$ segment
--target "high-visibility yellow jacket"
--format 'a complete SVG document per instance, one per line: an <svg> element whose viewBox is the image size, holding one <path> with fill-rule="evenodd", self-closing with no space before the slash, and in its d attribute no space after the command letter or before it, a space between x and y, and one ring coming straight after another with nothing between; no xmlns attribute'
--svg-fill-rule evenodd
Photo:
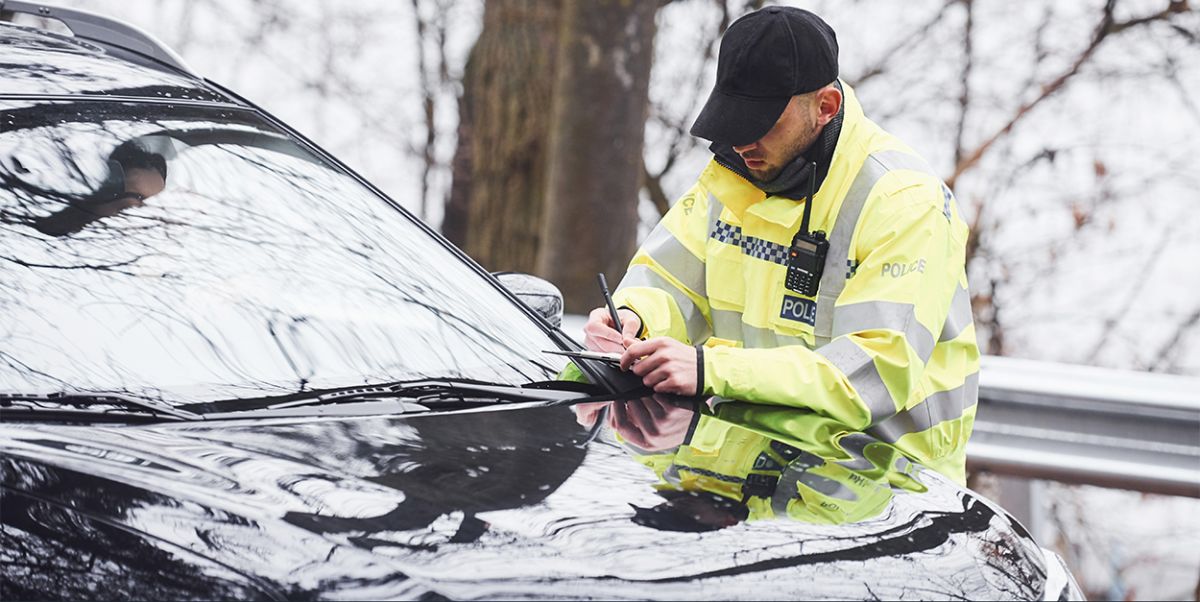
<svg viewBox="0 0 1200 602"><path fill-rule="evenodd" d="M856 435L858 445L847 445L846 453L825 457L791 445L773 433L762 433L707 415L702 415L686 441L677 448L659 452L647 452L625 443L625 448L659 477L658 489L708 492L743 503L748 508L748 521L783 517L820 524L840 524L861 521L878 515L887 507L896 491L926 491L919 481L908 475L913 466L886 444L880 444L860 434ZM808 418L790 409L795 419L803 421ZM864 448L870 445L879 446L869 452Z"/></svg>
<svg viewBox="0 0 1200 602"><path fill-rule="evenodd" d="M979 359L964 266L968 230L950 191L915 152L865 117L852 89L844 84L844 120L828 172L813 200L810 229L827 232L830 246L817 296L808 298L785 288L786 253L800 224L805 202L768 195L716 161L710 162L697 181L670 209L637 252L615 294L616 302L635 311L643 321L645 336L666 336L704 347L704 393L730 399L811 409L844 425L844 433L824 433L834 438L862 430L961 483L965 482L965 447L975 416Z"/></svg>

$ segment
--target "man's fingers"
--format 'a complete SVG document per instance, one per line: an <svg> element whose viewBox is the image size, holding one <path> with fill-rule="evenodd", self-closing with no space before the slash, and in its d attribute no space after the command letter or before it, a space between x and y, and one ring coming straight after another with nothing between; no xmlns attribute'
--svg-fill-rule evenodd
<svg viewBox="0 0 1200 602"><path fill-rule="evenodd" d="M659 384L665 381L671 376L671 372L665 366L656 370L650 372L642 377L643 383L648 387L652 388L657 392L669 392L658 389Z"/></svg>
<svg viewBox="0 0 1200 602"><path fill-rule="evenodd" d="M681 387L678 380L675 376L671 375L652 386L654 391L660 393L669 393L682 394Z"/></svg>
<svg viewBox="0 0 1200 602"><path fill-rule="evenodd" d="M588 322L583 329L585 333L608 340L612 340L619 343L622 342L622 335L613 329L601 324Z"/></svg>
<svg viewBox="0 0 1200 602"><path fill-rule="evenodd" d="M589 313L588 320L584 328L584 346L592 351L618 352L624 349L621 333L615 330L611 317L606 308L596 308Z"/></svg>
<svg viewBox="0 0 1200 602"><path fill-rule="evenodd" d="M658 433L654 419L648 412L644 404L639 400L632 400L625 403L627 412L633 422L643 435L652 436Z"/></svg>
<svg viewBox="0 0 1200 602"><path fill-rule="evenodd" d="M595 423L600 413L606 405L612 402L595 402L589 403L578 404L573 407L577 421L580 425L586 428L592 427Z"/></svg>
<svg viewBox="0 0 1200 602"><path fill-rule="evenodd" d="M608 327L615 330L615 326L612 322L611 316L610 316L606 307L599 307L594 309L589 313L588 324L597 323Z"/></svg>
<svg viewBox="0 0 1200 602"><path fill-rule="evenodd" d="M656 422L666 419L670 408L664 401L660 400L661 395L656 394L650 397L641 399L641 401L647 409L649 413Z"/></svg>
<svg viewBox="0 0 1200 602"><path fill-rule="evenodd" d="M613 403L609 416L609 426L615 430L621 430L628 427L629 423L629 419L623 402L618 401Z"/></svg>
<svg viewBox="0 0 1200 602"><path fill-rule="evenodd" d="M644 356L650 355L659 349L673 341L674 340L664 337L656 337L645 341L640 341L627 347L621 358L621 369L627 371L634 362Z"/></svg>
<svg viewBox="0 0 1200 602"><path fill-rule="evenodd" d="M615 344L624 348L623 342L620 336L615 330L604 328L594 328L596 329L584 328L585 338L590 338Z"/></svg>
<svg viewBox="0 0 1200 602"><path fill-rule="evenodd" d="M644 376L656 369L660 367L670 359L666 354L660 353L655 353L648 356L644 356L631 366L631 371L638 376Z"/></svg>
<svg viewBox="0 0 1200 602"><path fill-rule="evenodd" d="M638 341L628 348L630 352L638 354L640 356L649 354L669 343L674 340L666 337L657 337L642 341Z"/></svg>

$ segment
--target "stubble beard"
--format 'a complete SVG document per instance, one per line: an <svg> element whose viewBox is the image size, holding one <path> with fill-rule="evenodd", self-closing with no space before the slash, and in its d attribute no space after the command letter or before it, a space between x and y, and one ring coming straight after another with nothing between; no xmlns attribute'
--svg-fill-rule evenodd
<svg viewBox="0 0 1200 602"><path fill-rule="evenodd" d="M791 143L785 148L782 154L783 158L777 165L773 165L764 170L758 170L747 167L753 177L760 182L769 182L777 177L785 166L789 164L816 141L820 133L820 129L815 120L804 132L793 139Z"/></svg>

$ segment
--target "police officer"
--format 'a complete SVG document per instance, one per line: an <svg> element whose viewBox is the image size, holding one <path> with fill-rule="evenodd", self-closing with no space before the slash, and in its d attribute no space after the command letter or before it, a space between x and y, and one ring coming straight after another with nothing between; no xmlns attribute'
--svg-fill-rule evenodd
<svg viewBox="0 0 1200 602"><path fill-rule="evenodd" d="M712 396L715 409L725 398L808 409L836 420L843 428L808 436L836 438L862 430L960 482L965 481L965 444L974 420L979 362L964 265L968 230L950 191L913 150L866 118L852 88L838 79L837 42L833 30L814 13L790 7L769 7L745 15L731 25L721 41L716 85L690 132L711 141L712 158L695 183L670 209L638 250L614 296L625 331L617 333L604 307L590 313L584 341L592 349L623 352L622 368L632 371L657 392Z"/></svg>

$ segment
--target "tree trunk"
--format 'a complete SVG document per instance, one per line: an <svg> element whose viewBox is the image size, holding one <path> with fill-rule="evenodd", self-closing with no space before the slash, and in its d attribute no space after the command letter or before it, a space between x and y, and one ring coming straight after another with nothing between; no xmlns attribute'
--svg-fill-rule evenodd
<svg viewBox="0 0 1200 602"><path fill-rule="evenodd" d="M455 153L451 161L452 182L440 229L442 234L451 242L462 249L466 249L468 230L468 210L472 185L472 167L474 163L471 150L472 133L474 124L470 109L474 93L473 87L466 85L467 77L473 70L477 54L472 50L465 68L463 93L458 100L459 121L456 132L457 136Z"/></svg>
<svg viewBox="0 0 1200 602"><path fill-rule="evenodd" d="M594 275L602 270L614 284L622 274L636 244L638 197L645 123L648 110L648 88L658 3L638 0L564 0L558 51L558 69L551 122L546 214L542 226L542 246L538 255L537 274L554 282L563 291L567 311L580 313L602 304Z"/></svg>
<svg viewBox="0 0 1200 602"><path fill-rule="evenodd" d="M458 145L452 165L453 175L450 197L442 229L446 236L489 270L535 271L545 202L547 140L549 136L549 114L554 81L556 53L549 49L556 49L562 0L489 0L484 5L483 28L469 58L463 78Z"/></svg>

